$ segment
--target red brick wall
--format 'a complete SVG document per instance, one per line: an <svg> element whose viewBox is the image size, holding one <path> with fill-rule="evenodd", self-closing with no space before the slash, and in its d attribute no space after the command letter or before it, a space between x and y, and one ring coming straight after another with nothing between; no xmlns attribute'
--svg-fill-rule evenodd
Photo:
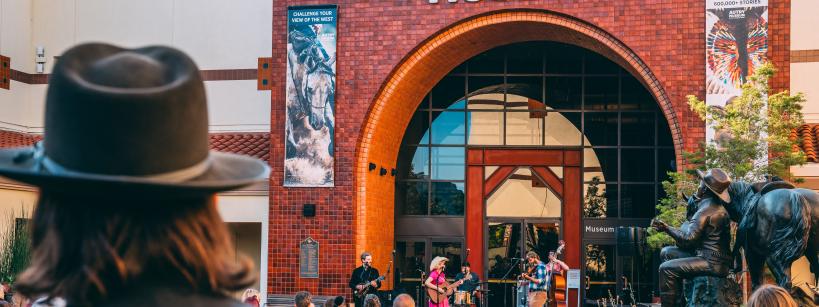
<svg viewBox="0 0 819 307"><path fill-rule="evenodd" d="M393 176L382 177L365 169L368 161L394 168L397 150L410 114L426 91L456 63L515 34L518 39L545 37L534 23L506 24L467 38L463 32L445 30L472 22L481 23L475 16L483 14L491 23L491 12L508 9L530 9L532 15L545 14L595 29L579 39L610 37L622 43L644 66L628 67L631 72L648 71L654 79L643 79L650 87L660 89L668 104L662 107L678 122L677 149L693 150L704 137L704 124L687 109L685 94L704 96L704 1L668 0L584 1L483 1L478 3L436 4L416 1L337 1L339 6L336 114L336 188L282 188L283 162L286 19L287 6L333 3L316 1L275 1L273 5L271 156L272 161L268 292L290 294L303 289L322 295L346 294L347 275L358 264L356 254L364 249L375 249L376 267L385 268L392 245ZM789 1L776 2L771 11L771 54L781 72L775 84L787 84L789 15L783 11L790 7ZM320 279L299 279L297 261L298 243L309 236L321 242ZM438 46L418 47L435 39L456 41L463 49L432 50ZM318 203L316 218L303 218L300 212L302 203ZM438 52L436 61L426 61L417 55ZM413 80L414 84L386 84L389 80ZM408 65L415 65L413 70L400 70ZM617 61L622 65L635 64L628 61ZM410 72L418 76L405 76Z"/></svg>

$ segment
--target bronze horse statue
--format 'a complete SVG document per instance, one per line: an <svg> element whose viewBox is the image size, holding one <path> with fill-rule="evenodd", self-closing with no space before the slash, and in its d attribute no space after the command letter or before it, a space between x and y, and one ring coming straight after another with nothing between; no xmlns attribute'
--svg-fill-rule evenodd
<svg viewBox="0 0 819 307"><path fill-rule="evenodd" d="M819 201L819 194L811 190L798 188L784 181L773 181L763 185L738 181L730 184L728 190L731 200L726 206L732 221L739 223L733 254L735 258L739 257L739 248L743 249L754 289L762 283L764 264L767 264L774 276L778 285L786 289L791 289L791 274L790 269L793 262L802 256L806 256L810 264L810 270L815 274L819 273Z"/></svg>

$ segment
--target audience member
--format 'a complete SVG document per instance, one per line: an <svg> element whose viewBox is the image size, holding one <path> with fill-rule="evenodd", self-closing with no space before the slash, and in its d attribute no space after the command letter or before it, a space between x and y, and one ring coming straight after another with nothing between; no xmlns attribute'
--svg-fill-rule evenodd
<svg viewBox="0 0 819 307"><path fill-rule="evenodd" d="M251 288L244 290L241 301L246 304L250 305L252 307L260 307L260 295L259 291Z"/></svg>
<svg viewBox="0 0 819 307"><path fill-rule="evenodd" d="M381 303L378 297L374 294L369 294L365 296L364 302L364 306L367 307L380 307Z"/></svg>
<svg viewBox="0 0 819 307"><path fill-rule="evenodd" d="M767 284L761 286L752 294L747 303L746 307L798 307L795 302L784 288L774 285Z"/></svg>
<svg viewBox="0 0 819 307"><path fill-rule="evenodd" d="M411 296L407 294L399 294L393 301L393 307L415 307L415 302Z"/></svg>
<svg viewBox="0 0 819 307"><path fill-rule="evenodd" d="M301 291L296 294L294 298L295 307L314 307L314 304L312 302L312 298L311 294L307 291Z"/></svg>
<svg viewBox="0 0 819 307"><path fill-rule="evenodd" d="M252 261L245 257L236 257L230 235L216 208L215 193L245 186L269 178L266 163L251 157L208 151L208 114L204 83L198 68L187 55L170 47L149 47L129 50L105 44L83 44L64 51L50 75L45 104L44 139L31 147L0 149L0 175L38 187L39 197L31 222L31 258L29 267L18 277L15 288L26 297L64 298L69 306L245 306L227 295L251 286L256 281Z"/></svg>

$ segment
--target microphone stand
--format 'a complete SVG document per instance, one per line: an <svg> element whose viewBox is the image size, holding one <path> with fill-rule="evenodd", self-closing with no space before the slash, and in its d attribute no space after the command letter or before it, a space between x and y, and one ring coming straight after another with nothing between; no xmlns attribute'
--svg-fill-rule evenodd
<svg viewBox="0 0 819 307"><path fill-rule="evenodd" d="M426 287L425 282L426 277L425 275L425 271L419 269L417 270L421 272L421 285L416 288L416 292L417 294L416 296L418 299L416 303L417 306L420 307L423 301L422 298L422 293L423 295L424 291L420 290Z"/></svg>
<svg viewBox="0 0 819 307"><path fill-rule="evenodd" d="M509 270L502 276L501 281L502 286L503 284L504 290L504 306L507 306L507 297L508 287L506 287L505 282L510 273L515 269L519 262L520 262L521 258L514 258L515 262L511 265ZM513 287L517 288L517 284Z"/></svg>

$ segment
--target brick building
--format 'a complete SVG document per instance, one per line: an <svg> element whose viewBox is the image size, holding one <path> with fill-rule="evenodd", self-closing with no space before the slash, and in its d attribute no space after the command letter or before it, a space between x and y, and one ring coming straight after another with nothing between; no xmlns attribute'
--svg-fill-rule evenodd
<svg viewBox="0 0 819 307"><path fill-rule="evenodd" d="M657 253L617 244L615 229L619 226L646 226L654 214L656 200L664 196L661 185L666 172L685 168L680 153L696 150L707 134L703 122L687 108L685 95L706 96L706 1L332 1L255 1L229 10L218 3L203 7L132 4L130 26L96 31L93 26L109 25L103 19L87 21L103 11L78 6L91 1L75 0L75 20L51 21L48 8L36 1L28 13L35 16L29 49L44 44L57 54L73 43L94 39L124 44L166 43L192 53L207 77L213 118L214 148L219 149L219 137L259 141L252 135L264 132L272 171L264 212L250 212L264 219L259 237L261 287L270 303L304 289L322 296L348 294L347 282L363 251L372 252L375 266L383 271L392 260L393 269L384 287L414 294L433 256L450 257L449 278L466 259L488 285L492 307L511 301L513 289L503 275L518 273L513 262L531 249L543 254L563 240L567 243L562 259L573 269L580 269L580 285L565 293L570 306L592 304L599 299L623 294L623 275L634 283L638 302L649 301L656 290ZM288 7L337 4L337 25L334 160L333 187L285 187ZM805 0L768 2L766 56L779 69L772 87L810 92L818 71L816 38L808 29L818 25L808 17L819 8ZM12 56L11 89L30 87L30 95L0 94L0 106L20 113L0 120L15 145L33 141L42 125L30 116L43 104L37 101L46 80L35 72L33 57L20 66L30 51L0 43L0 54ZM309 237L319 243L319 278L300 278L300 244ZM68 42L54 32L73 25L75 39ZM819 103L809 103L805 117L815 121ZM145 30L138 25L154 18L162 19ZM169 26L180 34L167 37L161 25ZM34 106L22 108L12 104L22 98ZM269 114L269 123L245 120ZM308 205L315 205L315 217L304 213ZM260 98L271 104L243 104ZM239 151L240 142L221 149ZM227 30L212 25L226 23ZM230 217L230 205L222 212ZM259 198L249 202L255 209Z"/></svg>

